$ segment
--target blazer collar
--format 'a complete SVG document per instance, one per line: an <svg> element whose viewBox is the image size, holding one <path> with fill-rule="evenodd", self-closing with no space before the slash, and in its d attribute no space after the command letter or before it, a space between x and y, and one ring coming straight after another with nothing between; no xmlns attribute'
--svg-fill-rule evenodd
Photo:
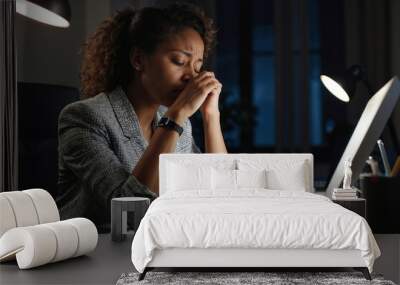
<svg viewBox="0 0 400 285"><path fill-rule="evenodd" d="M108 96L116 117L121 127L123 133L125 137L130 138L140 138L147 144L142 134L140 124L137 116L131 103L122 88L119 86L107 95ZM165 111L165 107L160 107L156 115L156 119L153 123L153 127L155 128L157 123L161 118Z"/></svg>

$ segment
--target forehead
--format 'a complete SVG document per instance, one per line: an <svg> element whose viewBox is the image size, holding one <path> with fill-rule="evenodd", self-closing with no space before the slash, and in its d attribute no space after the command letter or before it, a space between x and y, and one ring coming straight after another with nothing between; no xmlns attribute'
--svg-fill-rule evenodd
<svg viewBox="0 0 400 285"><path fill-rule="evenodd" d="M159 48L163 51L167 51L178 50L186 51L192 53L194 57L198 57L202 58L204 51L204 43L199 33L191 28L186 28L168 37L168 39L161 44Z"/></svg>

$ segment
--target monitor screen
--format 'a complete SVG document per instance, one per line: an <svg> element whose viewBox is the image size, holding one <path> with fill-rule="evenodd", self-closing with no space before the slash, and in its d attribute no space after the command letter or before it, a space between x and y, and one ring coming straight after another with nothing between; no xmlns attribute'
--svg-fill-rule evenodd
<svg viewBox="0 0 400 285"><path fill-rule="evenodd" d="M386 124L400 96L400 82L397 77L393 77L390 81L383 86L376 94L370 98L356 126L330 181L326 190L328 197L332 197L333 189L340 187L344 177L344 163L347 159L352 161L352 186L356 182L365 164L377 141L381 135Z"/></svg>

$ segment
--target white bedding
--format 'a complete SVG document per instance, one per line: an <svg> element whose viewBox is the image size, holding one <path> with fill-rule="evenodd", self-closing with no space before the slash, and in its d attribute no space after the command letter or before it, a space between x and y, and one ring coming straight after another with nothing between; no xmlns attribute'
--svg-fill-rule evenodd
<svg viewBox="0 0 400 285"><path fill-rule="evenodd" d="M132 261L136 269L141 273L152 258L155 249L175 248L270 248L279 249L283 248L298 249L359 249L371 273L374 261L380 255L380 251L365 219L354 213L334 203L324 196L300 191L287 191L259 189L243 189L239 191L219 191L219 197L214 193L207 194L196 190L190 191L167 193L154 201L142 220L133 240L132 249Z"/></svg>

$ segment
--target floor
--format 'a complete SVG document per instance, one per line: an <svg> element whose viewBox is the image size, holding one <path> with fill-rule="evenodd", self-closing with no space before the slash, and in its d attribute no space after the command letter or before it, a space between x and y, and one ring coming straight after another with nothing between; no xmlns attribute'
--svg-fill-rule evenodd
<svg viewBox="0 0 400 285"><path fill-rule="evenodd" d="M99 242L96 250L88 255L32 269L26 270L19 270L15 262L9 262L0 265L0 285L23 284L115 284L122 273L135 271L130 259L130 249L132 237L123 242L119 243L112 242L110 236L103 234L99 236ZM394 234L390 235L377 235L375 236L383 255L375 262L374 272L383 274L385 278L393 281L397 284L400 284L400 234Z"/></svg>

